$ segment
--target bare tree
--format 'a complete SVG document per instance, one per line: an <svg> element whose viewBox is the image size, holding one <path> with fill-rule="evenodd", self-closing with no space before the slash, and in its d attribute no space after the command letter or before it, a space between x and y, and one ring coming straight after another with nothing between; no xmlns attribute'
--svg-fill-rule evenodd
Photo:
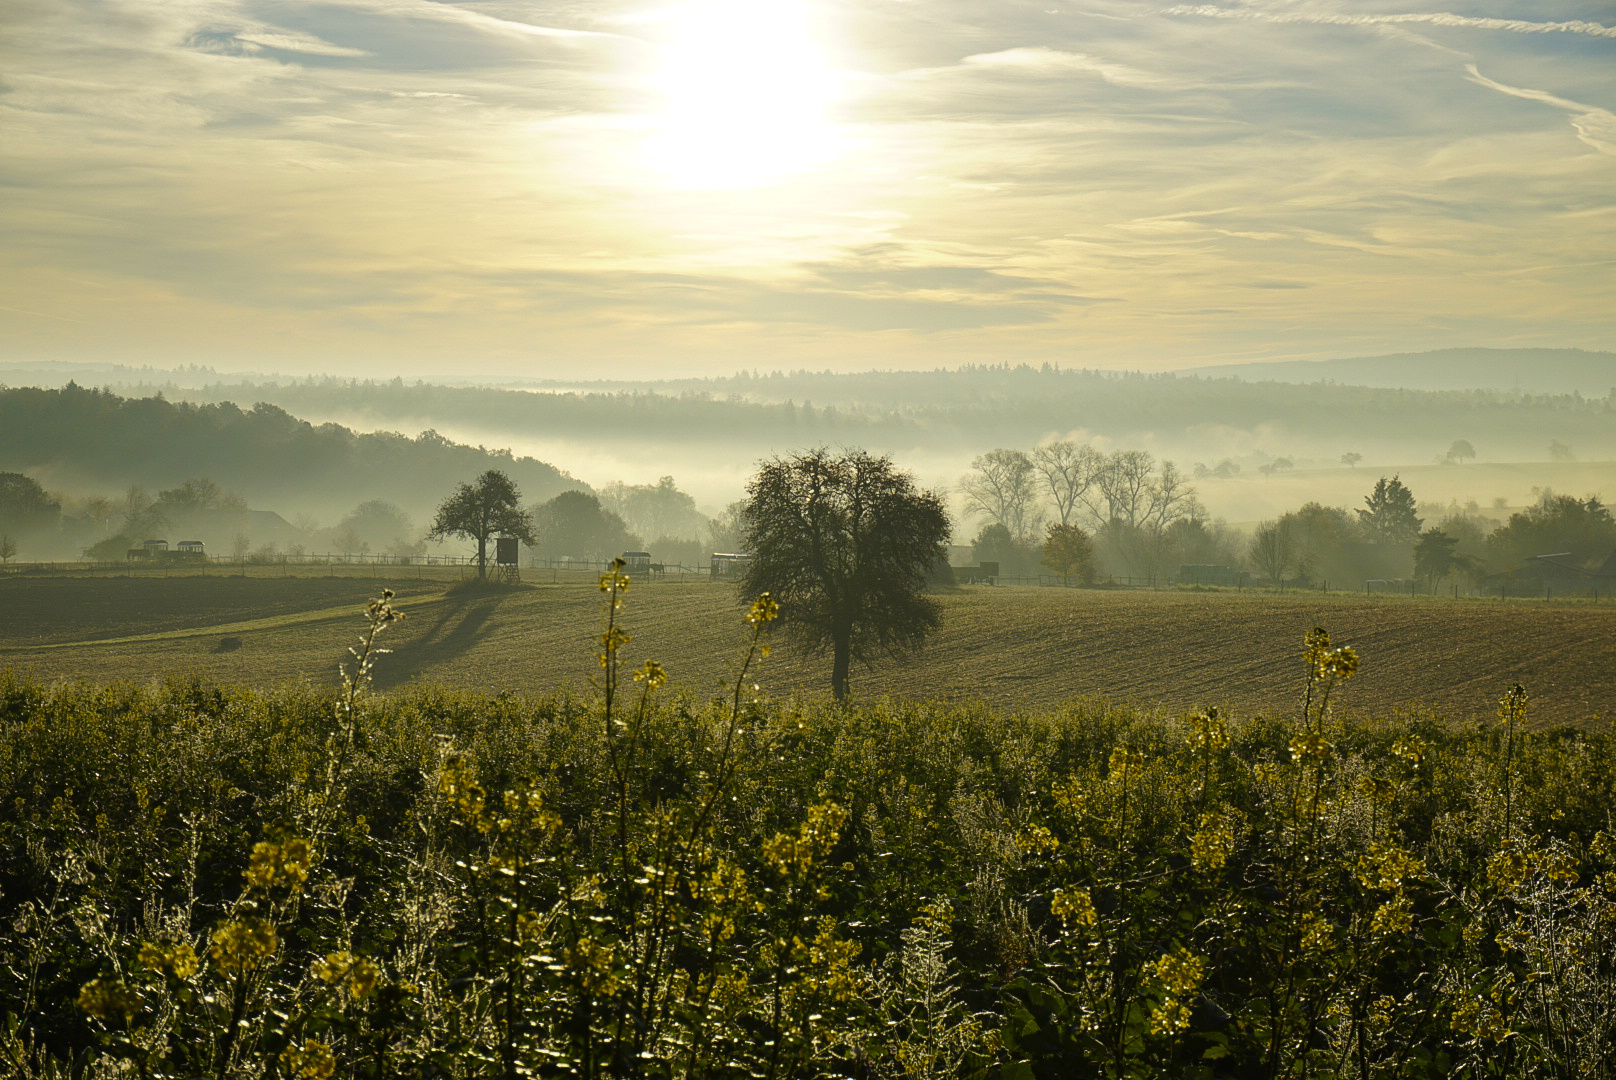
<svg viewBox="0 0 1616 1080"><path fill-rule="evenodd" d="M1088 493L1094 486L1106 459L1091 446L1070 440L1062 440L1035 447L1031 460L1039 486L1047 490L1061 526L1073 524L1072 518Z"/></svg>
<svg viewBox="0 0 1616 1080"><path fill-rule="evenodd" d="M1195 488L1189 484L1171 461L1163 461L1159 475L1144 490L1146 505L1139 525L1159 533L1178 520L1199 518L1204 515L1204 509L1198 501Z"/></svg>
<svg viewBox="0 0 1616 1080"><path fill-rule="evenodd" d="M1296 564L1298 551L1290 521L1283 518L1276 522L1265 522L1259 525L1253 537L1250 548L1250 557L1253 563L1267 578L1283 589L1286 574Z"/></svg>
<svg viewBox="0 0 1616 1080"><path fill-rule="evenodd" d="M967 512L980 513L1005 526L1016 540L1026 542L1038 525L1036 474L1032 460L1024 451L999 448L973 459L972 472L960 481Z"/></svg>
<svg viewBox="0 0 1616 1080"><path fill-rule="evenodd" d="M1140 450L1118 450L1108 456L1096 479L1104 510L1101 522L1117 522L1130 527L1137 526L1148 511L1151 501L1150 491L1152 484L1155 461L1148 452Z"/></svg>

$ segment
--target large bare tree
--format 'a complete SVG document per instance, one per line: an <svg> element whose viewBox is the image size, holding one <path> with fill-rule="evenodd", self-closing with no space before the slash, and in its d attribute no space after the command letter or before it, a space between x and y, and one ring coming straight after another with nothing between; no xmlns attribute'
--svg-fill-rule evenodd
<svg viewBox="0 0 1616 1080"><path fill-rule="evenodd" d="M965 507L968 513L980 513L1005 526L1017 541L1027 542L1040 523L1038 501L1037 472L1029 455L1019 450L998 448L981 455L973 460L970 472L961 480L961 490L965 497Z"/></svg>
<svg viewBox="0 0 1616 1080"><path fill-rule="evenodd" d="M1085 498L1094 486L1105 463L1105 457L1089 445L1070 440L1061 440L1040 445L1034 449L1031 460L1038 484L1048 495L1060 525L1071 525L1079 507L1085 505Z"/></svg>

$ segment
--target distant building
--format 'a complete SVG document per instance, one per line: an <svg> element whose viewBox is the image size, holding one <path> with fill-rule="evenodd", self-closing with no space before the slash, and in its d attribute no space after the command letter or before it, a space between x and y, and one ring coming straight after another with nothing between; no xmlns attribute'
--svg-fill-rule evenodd
<svg viewBox="0 0 1616 1080"><path fill-rule="evenodd" d="M1175 585L1191 585L1233 587L1242 586L1249 576L1248 572L1220 564L1181 564L1172 580Z"/></svg>
<svg viewBox="0 0 1616 1080"><path fill-rule="evenodd" d="M178 543L176 550L179 555L195 558L201 558L205 556L205 547L203 542L199 540L185 540Z"/></svg>
<svg viewBox="0 0 1616 1080"><path fill-rule="evenodd" d="M624 564L623 572L631 576L638 574L649 574L651 569L652 557L649 552L641 551L624 551L620 556Z"/></svg>
<svg viewBox="0 0 1616 1080"><path fill-rule="evenodd" d="M710 574L712 578L735 578L743 576L750 564L752 558L749 554L727 553L712 553L710 557Z"/></svg>

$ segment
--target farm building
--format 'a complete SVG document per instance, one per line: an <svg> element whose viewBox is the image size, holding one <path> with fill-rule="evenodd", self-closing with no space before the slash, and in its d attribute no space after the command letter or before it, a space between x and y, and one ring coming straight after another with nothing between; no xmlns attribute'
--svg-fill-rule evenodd
<svg viewBox="0 0 1616 1080"><path fill-rule="evenodd" d="M1242 586L1250 576L1248 572L1220 564L1181 564L1172 580L1175 585L1191 585L1233 587Z"/></svg>
<svg viewBox="0 0 1616 1080"><path fill-rule="evenodd" d="M1519 580L1533 583L1533 587L1564 593L1592 592L1616 589L1616 551L1596 568L1577 560L1569 551L1540 555L1526 560L1514 577Z"/></svg>
<svg viewBox="0 0 1616 1080"><path fill-rule="evenodd" d="M751 561L751 555L734 553L711 553L710 558L710 576L715 579L726 579L739 577L745 573Z"/></svg>
<svg viewBox="0 0 1616 1080"><path fill-rule="evenodd" d="M649 574L651 570L652 558L650 552L640 551L625 551L619 556L624 563L623 572L631 576Z"/></svg>

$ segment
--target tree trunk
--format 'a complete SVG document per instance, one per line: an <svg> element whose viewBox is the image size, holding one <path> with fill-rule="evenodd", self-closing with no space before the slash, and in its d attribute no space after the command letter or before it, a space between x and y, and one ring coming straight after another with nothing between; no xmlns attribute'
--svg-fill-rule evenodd
<svg viewBox="0 0 1616 1080"><path fill-rule="evenodd" d="M832 647L833 651L833 665L831 681L833 696L837 702L843 702L848 698L851 643L850 636L839 633L834 636Z"/></svg>
<svg viewBox="0 0 1616 1080"><path fill-rule="evenodd" d="M479 573L479 581L486 580L486 553L487 537L479 537L478 542L478 554L477 554Z"/></svg>

